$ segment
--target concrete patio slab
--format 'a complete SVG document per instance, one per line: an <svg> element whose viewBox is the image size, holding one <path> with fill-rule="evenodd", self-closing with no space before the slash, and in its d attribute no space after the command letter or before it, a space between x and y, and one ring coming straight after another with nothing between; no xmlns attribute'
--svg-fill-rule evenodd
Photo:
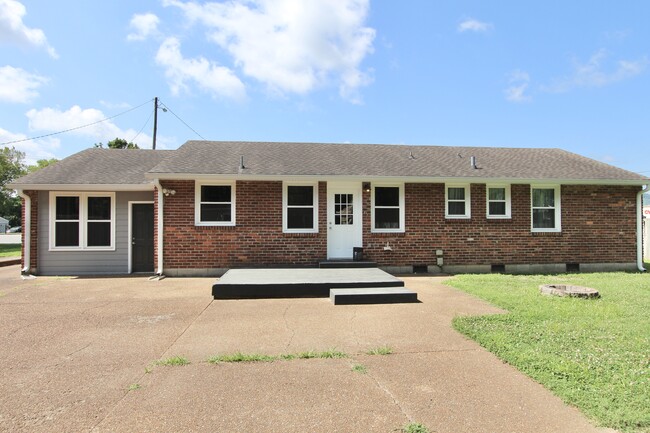
<svg viewBox="0 0 650 433"><path fill-rule="evenodd" d="M353 431L394 432L411 421L422 422L434 431L552 431L599 432L575 409L568 407L540 386L451 329L451 319L458 314L481 314L502 312L488 304L440 284L441 278L423 277L404 278L408 287L417 290L421 304L333 306L327 298L212 301L210 290L213 279L166 279L155 282L143 277L107 278L43 278L21 280L18 266L0 268L0 406L0 430L39 432L62 431L88 432L107 431L349 432ZM249 353L277 354L334 348L350 353L351 358L278 361L271 363L207 365L206 357L240 350ZM181 367L152 366L155 360L176 355L186 356L192 364ZM396 353L388 356L365 356L369 348L390 345ZM357 362L368 368L365 375L351 370Z"/></svg>

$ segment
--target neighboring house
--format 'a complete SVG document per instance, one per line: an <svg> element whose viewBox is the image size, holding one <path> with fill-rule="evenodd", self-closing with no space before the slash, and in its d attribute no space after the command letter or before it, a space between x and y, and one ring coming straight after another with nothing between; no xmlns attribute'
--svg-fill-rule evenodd
<svg viewBox="0 0 650 433"><path fill-rule="evenodd" d="M2 217L0 217L0 234L5 234L9 227L9 221L6 219Z"/></svg>
<svg viewBox="0 0 650 433"><path fill-rule="evenodd" d="M641 190L649 178L558 149L494 148L337 144L222 142L190 141L175 151L88 149L15 181L11 186L19 191L29 215L23 229L27 248L23 256L31 272L44 275L155 272L170 275L220 275L230 267L315 266L323 259L351 259L354 247L363 247L364 258L396 272L547 272L615 270L637 270L641 254Z"/></svg>

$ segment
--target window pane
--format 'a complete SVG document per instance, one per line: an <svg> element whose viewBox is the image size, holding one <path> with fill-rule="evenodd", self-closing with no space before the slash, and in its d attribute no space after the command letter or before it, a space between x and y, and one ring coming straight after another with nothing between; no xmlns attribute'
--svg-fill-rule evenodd
<svg viewBox="0 0 650 433"><path fill-rule="evenodd" d="M533 228L555 228L555 209L533 209Z"/></svg>
<svg viewBox="0 0 650 433"><path fill-rule="evenodd" d="M448 200L464 200L465 198L465 188L448 188Z"/></svg>
<svg viewBox="0 0 650 433"><path fill-rule="evenodd" d="M79 220L79 197L72 197L60 196L56 198L56 220Z"/></svg>
<svg viewBox="0 0 650 433"><path fill-rule="evenodd" d="M375 206L399 206L399 187L375 187Z"/></svg>
<svg viewBox="0 0 650 433"><path fill-rule="evenodd" d="M110 246L111 242L110 238L111 226L111 222L87 222L87 229L88 230L87 237L87 242L89 247L106 247Z"/></svg>
<svg viewBox="0 0 650 433"><path fill-rule="evenodd" d="M231 204L201 204L201 222L231 222Z"/></svg>
<svg viewBox="0 0 650 433"><path fill-rule="evenodd" d="M505 200L505 188L489 188L489 200Z"/></svg>
<svg viewBox="0 0 650 433"><path fill-rule="evenodd" d="M448 215L465 215L465 202L449 202L448 205Z"/></svg>
<svg viewBox="0 0 650 433"><path fill-rule="evenodd" d="M532 202L533 207L554 207L554 189L533 189L533 195Z"/></svg>
<svg viewBox="0 0 650 433"><path fill-rule="evenodd" d="M313 186L288 186L288 205L304 205L309 206L313 205Z"/></svg>
<svg viewBox="0 0 650 433"><path fill-rule="evenodd" d="M313 229L314 224L313 213L313 208L287 208L287 229Z"/></svg>
<svg viewBox="0 0 650 433"><path fill-rule="evenodd" d="M55 229L55 246L60 247L79 247L79 222L56 222Z"/></svg>
<svg viewBox="0 0 650 433"><path fill-rule="evenodd" d="M489 203L489 214L493 216L505 216L506 214L506 203L504 202L493 202Z"/></svg>
<svg viewBox="0 0 650 433"><path fill-rule="evenodd" d="M224 202L228 203L231 202L231 186L201 186L201 202Z"/></svg>
<svg viewBox="0 0 650 433"><path fill-rule="evenodd" d="M399 209L391 209L375 208L375 229L397 229L400 227L399 214Z"/></svg>
<svg viewBox="0 0 650 433"><path fill-rule="evenodd" d="M111 197L88 197L88 220L111 220Z"/></svg>

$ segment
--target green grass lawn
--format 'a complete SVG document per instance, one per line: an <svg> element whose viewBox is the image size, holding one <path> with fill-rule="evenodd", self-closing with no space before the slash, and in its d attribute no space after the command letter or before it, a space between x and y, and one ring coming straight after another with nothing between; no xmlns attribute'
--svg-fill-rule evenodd
<svg viewBox="0 0 650 433"><path fill-rule="evenodd" d="M21 244L0 244L0 257L7 257L20 256L21 254Z"/></svg>
<svg viewBox="0 0 650 433"><path fill-rule="evenodd" d="M508 314L454 318L454 327L549 389L566 402L579 408L599 425L626 431L650 432L650 274L614 273L542 275L528 276L498 275L461 275L448 280L447 284L477 296L509 311ZM540 295L538 285L553 283L567 283L595 288L600 291L601 299L589 300Z"/></svg>

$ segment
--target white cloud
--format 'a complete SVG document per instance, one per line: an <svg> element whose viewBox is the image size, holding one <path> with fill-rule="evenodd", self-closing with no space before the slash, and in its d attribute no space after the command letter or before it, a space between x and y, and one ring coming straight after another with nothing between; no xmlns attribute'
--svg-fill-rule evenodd
<svg viewBox="0 0 650 433"><path fill-rule="evenodd" d="M642 73L647 67L649 62L647 57L643 57L636 60L620 60L608 68L606 64L607 56L606 50L602 49L592 55L585 64L575 60L572 75L557 80L552 84L543 88L546 91L558 93L565 92L577 87L601 87L631 78Z"/></svg>
<svg viewBox="0 0 650 433"><path fill-rule="evenodd" d="M207 28L208 38L231 55L235 64L244 74L265 84L272 92L305 94L332 81L336 82L341 96L353 102L360 102L359 88L372 82L370 72L361 70L361 64L365 57L373 51L374 29L364 26L369 8L369 0L312 0L308 2L301 0L234 0L224 3L213 2L201 4L176 0L164 0L164 5L179 7L191 23L198 22Z"/></svg>
<svg viewBox="0 0 650 433"><path fill-rule="evenodd" d="M216 97L223 97L240 101L245 99L246 93L244 85L231 69L221 66L202 57L190 59L184 58L180 50L180 43L177 38L170 37L165 40L160 47L156 56L156 62L165 68L165 74L168 80L173 95L179 94L181 90L185 91L189 90L188 82L194 82L201 88L211 93Z"/></svg>
<svg viewBox="0 0 650 433"><path fill-rule="evenodd" d="M57 158L54 152L60 148L60 140L56 138L51 137L43 139L22 141L19 143L10 144L9 146L26 153L25 162L28 164L33 164L40 159L46 159ZM24 140L29 137L21 133L13 133L0 127L0 143L11 142L11 141Z"/></svg>
<svg viewBox="0 0 650 433"><path fill-rule="evenodd" d="M92 108L84 109L76 105L65 111L49 107L40 110L32 109L26 113L29 129L33 131L48 132L57 132L82 126L92 124L92 125L66 133L89 138L93 141L89 145L99 142L105 143L117 137L136 142L140 148L151 148L152 136L142 133L138 135L138 131L131 129L122 129L110 120L99 122L107 117L101 110Z"/></svg>
<svg viewBox="0 0 650 433"><path fill-rule="evenodd" d="M47 78L34 74L28 72L20 68L15 68L9 65L0 68L0 102L5 102L26 103L32 100L38 96L37 89L42 85L48 82Z"/></svg>
<svg viewBox="0 0 650 433"><path fill-rule="evenodd" d="M462 33L467 31L478 32L485 32L492 29L493 25L490 23L480 21L472 18L468 18L459 23L458 28L457 26L457 31Z"/></svg>
<svg viewBox="0 0 650 433"><path fill-rule="evenodd" d="M130 26L134 31L127 36L127 40L132 41L136 41L143 40L157 33L157 27L159 23L159 19L154 13L146 13L144 14L134 14L130 22Z"/></svg>
<svg viewBox="0 0 650 433"><path fill-rule="evenodd" d="M26 14L26 9L23 4L15 0L0 0L0 41L15 43L23 45L31 45L45 48L51 57L58 58L58 55L53 47L50 46L44 32L40 29L27 27L23 22L23 18Z"/></svg>
<svg viewBox="0 0 650 433"><path fill-rule="evenodd" d="M509 75L509 86L504 92L507 100L513 102L519 103L524 102L528 102L532 100L530 96L526 94L530 81L529 74L524 71L516 70Z"/></svg>

